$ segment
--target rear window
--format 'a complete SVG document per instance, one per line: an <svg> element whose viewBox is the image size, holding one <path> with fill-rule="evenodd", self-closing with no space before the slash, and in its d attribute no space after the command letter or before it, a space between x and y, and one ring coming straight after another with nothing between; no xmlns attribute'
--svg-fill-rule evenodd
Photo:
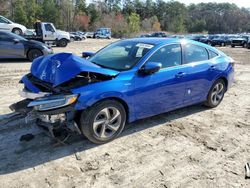
<svg viewBox="0 0 250 188"><path fill-rule="evenodd" d="M191 44L187 44L186 46L185 44L184 51L185 62L186 64L188 63L197 62L207 60L209 59L208 53L206 49L206 48L196 45Z"/></svg>
<svg viewBox="0 0 250 188"><path fill-rule="evenodd" d="M209 59L211 59L217 57L218 55L216 52L209 50Z"/></svg>

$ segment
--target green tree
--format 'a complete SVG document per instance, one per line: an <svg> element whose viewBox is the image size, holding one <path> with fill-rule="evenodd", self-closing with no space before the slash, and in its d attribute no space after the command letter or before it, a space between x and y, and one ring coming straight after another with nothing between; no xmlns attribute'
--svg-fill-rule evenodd
<svg viewBox="0 0 250 188"><path fill-rule="evenodd" d="M25 0L25 9L27 16L28 14L27 19L27 25L25 25L29 28L33 27L33 24L40 18L39 11L40 13L39 8L40 8L36 1L37 0Z"/></svg>
<svg viewBox="0 0 250 188"><path fill-rule="evenodd" d="M97 21L100 21L100 13L97 9L95 4L92 3L88 5L87 9L87 13L90 18L90 27L93 27Z"/></svg>
<svg viewBox="0 0 250 188"><path fill-rule="evenodd" d="M14 12L13 17L14 21L21 24L26 25L27 21L27 15L24 9L24 4L25 6L24 0L16 0L14 3Z"/></svg>
<svg viewBox="0 0 250 188"><path fill-rule="evenodd" d="M128 18L128 25L129 33L135 33L139 31L140 29L140 17L139 15L135 13L131 13L131 14Z"/></svg>
<svg viewBox="0 0 250 188"><path fill-rule="evenodd" d="M57 5L55 0L43 0L42 7L42 21L48 22L52 22L53 23L57 26L60 25L60 19L59 10L59 6Z"/></svg>

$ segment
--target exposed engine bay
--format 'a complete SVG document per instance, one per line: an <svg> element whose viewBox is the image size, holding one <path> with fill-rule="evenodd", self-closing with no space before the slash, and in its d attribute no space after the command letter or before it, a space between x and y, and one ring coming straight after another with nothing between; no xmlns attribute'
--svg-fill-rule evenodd
<svg viewBox="0 0 250 188"><path fill-rule="evenodd" d="M24 88L18 93L25 99L11 105L10 109L16 112L26 115L26 122L35 121L37 125L50 132L51 136L61 142L63 142L72 132L82 134L77 124L77 112L74 107L80 94L71 92L74 89L95 83L113 79L118 74L115 72L111 72L91 63L86 60L71 54L63 53L38 58L32 63L31 72L23 77L20 81L21 84L24 84ZM61 138L62 131L64 136Z"/></svg>

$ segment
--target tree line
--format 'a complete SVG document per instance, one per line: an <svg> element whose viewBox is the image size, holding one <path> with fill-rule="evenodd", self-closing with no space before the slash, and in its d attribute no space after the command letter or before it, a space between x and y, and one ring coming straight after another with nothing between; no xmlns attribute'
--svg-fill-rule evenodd
<svg viewBox="0 0 250 188"><path fill-rule="evenodd" d="M141 32L164 31L176 33L195 33L199 32L216 33L229 33L250 32L250 9L240 8L234 4L226 3L203 3L186 5L177 1L151 0L94 0L87 4L85 0L7 0L0 0L0 14L16 22L24 25L28 28L32 28L34 22L39 21L53 22L57 28L68 31L81 30L94 30L99 27L108 27L112 29L113 35L120 37Z"/></svg>

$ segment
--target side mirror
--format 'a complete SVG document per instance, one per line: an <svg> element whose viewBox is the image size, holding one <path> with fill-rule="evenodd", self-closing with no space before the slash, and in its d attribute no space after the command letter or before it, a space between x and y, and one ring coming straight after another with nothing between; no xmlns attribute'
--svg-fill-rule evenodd
<svg viewBox="0 0 250 188"><path fill-rule="evenodd" d="M154 73L159 71L162 67L162 64L158 62L147 62L139 71L139 73L146 75L154 74Z"/></svg>
<svg viewBox="0 0 250 188"><path fill-rule="evenodd" d="M18 39L13 39L13 41L15 44L20 42L20 40Z"/></svg>
<svg viewBox="0 0 250 188"><path fill-rule="evenodd" d="M87 58L93 56L95 54L92 52L83 52L82 55L83 58Z"/></svg>

